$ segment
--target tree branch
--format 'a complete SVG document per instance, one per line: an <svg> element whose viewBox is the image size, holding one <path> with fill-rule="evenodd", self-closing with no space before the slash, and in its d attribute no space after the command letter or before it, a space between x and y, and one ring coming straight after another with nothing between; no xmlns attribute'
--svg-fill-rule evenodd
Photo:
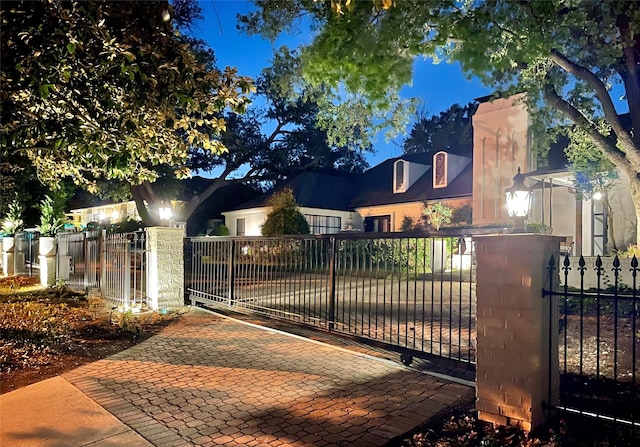
<svg viewBox="0 0 640 447"><path fill-rule="evenodd" d="M640 156L635 158L639 158L638 162L634 163L631 157L627 157L627 154L616 147L615 141L601 134L593 123L586 118L580 111L560 96L552 86L548 85L543 90L544 97L549 105L559 110L578 126L585 130L594 143L614 164L618 168L632 178L636 178L640 171Z"/></svg>
<svg viewBox="0 0 640 447"><path fill-rule="evenodd" d="M628 131L622 125L619 119L617 112L605 85L595 74L586 68L569 60L568 58L556 50L552 50L550 57L553 62L561 68L589 84L594 90L595 94L602 106L604 114L623 147L634 147L633 141ZM576 111L582 116L580 112Z"/></svg>

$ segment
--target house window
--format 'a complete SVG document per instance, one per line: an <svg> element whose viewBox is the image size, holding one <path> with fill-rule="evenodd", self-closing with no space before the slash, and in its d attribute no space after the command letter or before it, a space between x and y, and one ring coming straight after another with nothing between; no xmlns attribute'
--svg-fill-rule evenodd
<svg viewBox="0 0 640 447"><path fill-rule="evenodd" d="M377 216L365 217L364 222L364 228L365 232L391 232L391 215L386 215L384 216Z"/></svg>
<svg viewBox="0 0 640 447"><path fill-rule="evenodd" d="M405 164L403 160L399 160L395 162L394 177L394 192L405 192L406 188L405 168Z"/></svg>
<svg viewBox="0 0 640 447"><path fill-rule="evenodd" d="M332 234L339 233L341 229L341 217L330 216L316 215L305 214L305 217L310 227L310 233L315 235L320 234Z"/></svg>
<svg viewBox="0 0 640 447"><path fill-rule="evenodd" d="M246 221L245 218L239 218L237 219L236 220L236 235L239 236L245 236L246 234L245 225Z"/></svg>
<svg viewBox="0 0 640 447"><path fill-rule="evenodd" d="M447 161L447 154L444 152L440 152L434 155L434 166L435 164L433 187L436 188L442 188L447 186L447 177L446 173Z"/></svg>

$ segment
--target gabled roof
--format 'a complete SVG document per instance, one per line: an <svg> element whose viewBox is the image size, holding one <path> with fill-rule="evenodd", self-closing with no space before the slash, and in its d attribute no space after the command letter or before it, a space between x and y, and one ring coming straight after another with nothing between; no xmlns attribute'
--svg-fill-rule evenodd
<svg viewBox="0 0 640 447"><path fill-rule="evenodd" d="M351 211L349 204L353 196L354 186L354 176L320 173L307 171L302 173L286 182L274 190L252 200L230 209L228 211L265 207L272 196L286 188L290 188L293 192L297 204L301 207L342 210Z"/></svg>
<svg viewBox="0 0 640 447"><path fill-rule="evenodd" d="M394 162L400 159L407 161L418 162L431 165L432 154L411 154L387 160L364 173L358 181L358 192L350 204L354 208L381 205L470 196L472 192L473 163L469 163L459 175L444 188L433 188L432 169L428 169L405 193L396 193L392 192L393 170Z"/></svg>

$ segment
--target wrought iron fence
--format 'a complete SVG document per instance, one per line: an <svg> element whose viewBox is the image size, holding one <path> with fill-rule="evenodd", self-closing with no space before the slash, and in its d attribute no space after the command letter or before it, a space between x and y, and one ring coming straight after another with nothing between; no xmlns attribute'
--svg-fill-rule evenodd
<svg viewBox="0 0 640 447"><path fill-rule="evenodd" d="M107 234L103 229L76 233L63 233L58 236L57 270L58 276L69 287L76 290L86 290L92 288L99 288L104 298L114 305L126 308L147 305L147 243L146 232L120 233Z"/></svg>
<svg viewBox="0 0 640 447"><path fill-rule="evenodd" d="M471 363L475 362L475 292L472 238L468 235L458 232L447 236L387 234L383 235L341 235L306 237L256 238L206 237L189 239L186 244L188 256L187 289L192 304L223 305L238 310L255 312L357 337L365 340L382 343L403 352L403 360L410 362L413 354L431 354Z"/></svg>
<svg viewBox="0 0 640 447"><path fill-rule="evenodd" d="M559 309L559 343L560 387L558 409L591 416L629 427L637 433L640 429L640 367L637 356L640 351L640 328L638 324L638 311L640 296L638 289L638 261L635 256L631 259L620 259L616 256L610 263L610 269L605 269L606 262L599 256L590 263L582 257L573 259L565 256L559 269L561 284L558 290L549 289L543 291L543 296L551 298L548 305ZM553 257L549 264L549 284L553 284L553 277L559 273ZM622 278L623 273L631 279L630 283L623 283ZM591 283L595 287L585 286Z"/></svg>
<svg viewBox="0 0 640 447"><path fill-rule="evenodd" d="M39 275L39 265L38 261L39 249L39 239L40 235L36 232L26 231L21 233L16 234L14 241L15 246L14 257L14 274L18 275L33 276Z"/></svg>
<svg viewBox="0 0 640 447"><path fill-rule="evenodd" d="M58 278L62 280L66 286L75 290L86 290L100 287L101 268L100 264L102 249L102 245L105 235L103 230L94 230L90 231L58 234L57 272Z"/></svg>

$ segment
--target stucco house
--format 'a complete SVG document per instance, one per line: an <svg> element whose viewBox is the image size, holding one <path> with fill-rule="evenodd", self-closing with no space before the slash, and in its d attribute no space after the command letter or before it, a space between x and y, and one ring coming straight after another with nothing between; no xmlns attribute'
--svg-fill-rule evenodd
<svg viewBox="0 0 640 447"><path fill-rule="evenodd" d="M553 147L544 158L532 151L530 119L521 94L505 98L478 97L478 107L472 118L473 130L473 144L465 147L447 147L433 154L407 154L387 160L359 175L345 176L305 172L283 186L292 189L303 214L308 218L313 234L328 234L351 230L370 232L401 232L407 217L419 221L426 204L440 202L454 209L471 208L474 227L503 229L512 225L505 206L505 190L513 184L513 178L520 167L533 191L531 212L528 220L530 227L545 228L548 233L564 237L563 249L566 253L589 255L605 254L613 248L624 248L635 241L635 215L627 179L623 173L608 191L608 210L599 199L578 199L573 183L573 175L568 169L562 146ZM267 205L270 193L222 213L232 235L258 236L268 213Z"/></svg>

